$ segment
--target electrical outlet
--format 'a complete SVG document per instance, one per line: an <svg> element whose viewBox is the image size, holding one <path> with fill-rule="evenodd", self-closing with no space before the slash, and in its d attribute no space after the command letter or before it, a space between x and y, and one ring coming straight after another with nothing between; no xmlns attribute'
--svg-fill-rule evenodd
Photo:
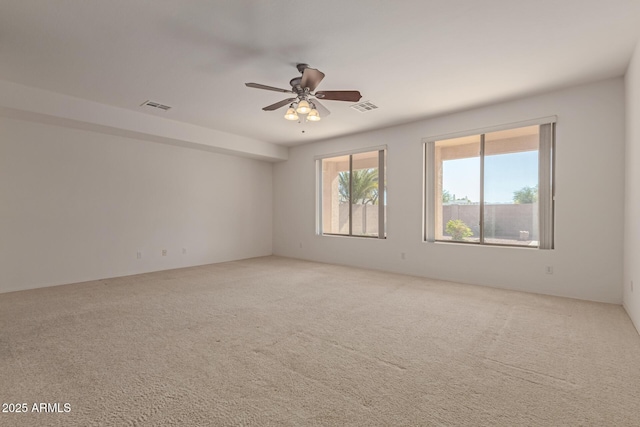
<svg viewBox="0 0 640 427"><path fill-rule="evenodd" d="M167 255L167 251L168 250L164 249L162 251L162 256L166 256Z"/></svg>
<svg viewBox="0 0 640 427"><path fill-rule="evenodd" d="M299 248L303 248L303 245L301 241L299 244Z"/></svg>
<svg viewBox="0 0 640 427"><path fill-rule="evenodd" d="M634 290L634 284L632 279L630 282L630 289L632 293Z"/></svg>
<svg viewBox="0 0 640 427"><path fill-rule="evenodd" d="M141 259L142 257L142 253L141 251L137 251L137 259Z"/></svg>
<svg viewBox="0 0 640 427"><path fill-rule="evenodd" d="M185 254L187 254L187 249L186 248L182 248L182 252L183 256Z"/></svg>
<svg viewBox="0 0 640 427"><path fill-rule="evenodd" d="M401 252L400 257L403 261L404 260L406 259L406 255L405 252Z"/></svg>
<svg viewBox="0 0 640 427"><path fill-rule="evenodd" d="M545 272L547 273L545 274L553 274L553 266L546 266Z"/></svg>

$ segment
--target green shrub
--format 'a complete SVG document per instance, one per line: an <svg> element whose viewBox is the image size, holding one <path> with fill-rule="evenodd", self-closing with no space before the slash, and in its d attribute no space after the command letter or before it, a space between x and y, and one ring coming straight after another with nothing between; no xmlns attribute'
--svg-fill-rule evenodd
<svg viewBox="0 0 640 427"><path fill-rule="evenodd" d="M472 230L461 220L457 219L458 220L449 220L446 225L446 232L451 235L453 240L458 241L462 241L466 238L472 236L473 234Z"/></svg>

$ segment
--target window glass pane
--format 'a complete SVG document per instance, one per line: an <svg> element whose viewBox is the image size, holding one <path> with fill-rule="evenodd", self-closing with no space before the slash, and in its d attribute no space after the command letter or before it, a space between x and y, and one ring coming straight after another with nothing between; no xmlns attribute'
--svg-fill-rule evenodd
<svg viewBox="0 0 640 427"><path fill-rule="evenodd" d="M482 138L478 135L439 141L435 142L435 208L435 240L451 240L456 241L479 242L480 230L480 142Z"/></svg>
<svg viewBox="0 0 640 427"><path fill-rule="evenodd" d="M380 198L378 183L379 169L379 164L378 151L360 153L352 155L352 234L359 236L378 236L379 203L385 203ZM382 197L384 200L384 193Z"/></svg>
<svg viewBox="0 0 640 427"><path fill-rule="evenodd" d="M349 234L349 156L346 156L322 159L322 229L323 233L334 234Z"/></svg>
<svg viewBox="0 0 640 427"><path fill-rule="evenodd" d="M484 242L488 244L502 244L528 246L538 246L538 162L539 126L533 126L485 134L484 184Z"/></svg>

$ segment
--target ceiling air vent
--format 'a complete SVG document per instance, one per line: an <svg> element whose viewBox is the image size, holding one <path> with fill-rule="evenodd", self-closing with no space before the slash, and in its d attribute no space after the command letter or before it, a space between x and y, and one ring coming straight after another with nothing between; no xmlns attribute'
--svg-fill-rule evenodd
<svg viewBox="0 0 640 427"><path fill-rule="evenodd" d="M171 107L166 105L151 101L145 101L145 102L140 105L143 106L144 106L162 110L166 111L172 108Z"/></svg>
<svg viewBox="0 0 640 427"><path fill-rule="evenodd" d="M352 105L350 107L362 113L377 109L378 107L369 101L365 101L360 103Z"/></svg>

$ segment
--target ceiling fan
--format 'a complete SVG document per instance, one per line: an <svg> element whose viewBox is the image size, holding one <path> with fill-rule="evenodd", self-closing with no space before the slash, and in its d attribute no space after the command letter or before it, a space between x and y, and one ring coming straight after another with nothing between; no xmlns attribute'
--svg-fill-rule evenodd
<svg viewBox="0 0 640 427"><path fill-rule="evenodd" d="M359 91L320 91L314 92L316 88L325 76L325 74L318 70L310 67L306 64L297 64L297 69L302 75L294 78L290 80L291 89L283 89L256 83L244 83L247 87L294 94L294 96L262 108L265 111L274 111L289 104L289 107L284 117L288 120L299 120L298 114L307 114L307 121L319 121L322 117L326 117L331 112L319 102L320 99L325 100L355 102L359 101L362 97Z"/></svg>

